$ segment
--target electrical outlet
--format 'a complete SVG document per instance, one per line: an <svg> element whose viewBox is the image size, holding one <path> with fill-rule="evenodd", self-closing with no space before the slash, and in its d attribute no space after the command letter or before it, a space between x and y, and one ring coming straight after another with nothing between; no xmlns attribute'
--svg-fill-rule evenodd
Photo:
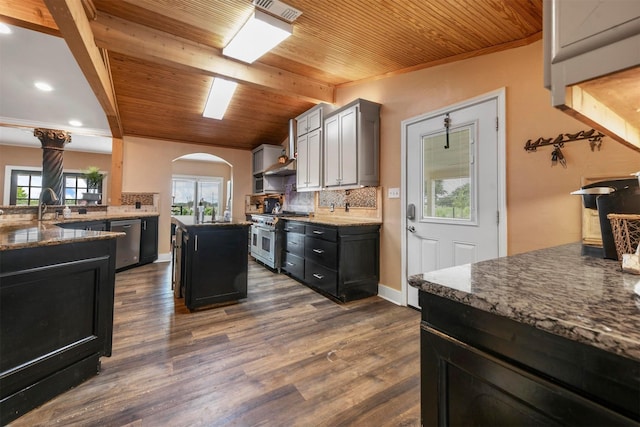
<svg viewBox="0 0 640 427"><path fill-rule="evenodd" d="M389 199L394 198L400 198L400 188L394 187L396 188L389 188L388 191L388 197Z"/></svg>

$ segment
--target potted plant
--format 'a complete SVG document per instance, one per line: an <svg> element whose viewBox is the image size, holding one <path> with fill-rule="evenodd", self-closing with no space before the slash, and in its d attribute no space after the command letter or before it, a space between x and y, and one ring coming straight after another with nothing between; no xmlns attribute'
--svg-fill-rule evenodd
<svg viewBox="0 0 640 427"><path fill-rule="evenodd" d="M104 175L102 174L97 166L90 166L85 170L83 172L84 178L86 179L88 192L83 194L83 199L89 202L97 203L101 198L101 193L99 193L99 189Z"/></svg>

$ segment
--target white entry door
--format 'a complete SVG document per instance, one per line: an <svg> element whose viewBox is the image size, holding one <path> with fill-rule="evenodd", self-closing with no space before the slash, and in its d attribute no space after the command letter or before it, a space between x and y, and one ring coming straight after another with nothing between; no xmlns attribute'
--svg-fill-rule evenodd
<svg viewBox="0 0 640 427"><path fill-rule="evenodd" d="M490 98L476 103L408 120L403 123L406 148L406 273L411 275L483 260L498 257L500 236L499 228L498 131L498 99ZM407 286L407 304L419 308L417 289Z"/></svg>

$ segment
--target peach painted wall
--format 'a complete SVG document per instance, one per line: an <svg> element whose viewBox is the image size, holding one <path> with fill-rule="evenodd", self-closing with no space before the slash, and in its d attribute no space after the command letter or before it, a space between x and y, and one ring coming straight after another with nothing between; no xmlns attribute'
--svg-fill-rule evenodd
<svg viewBox="0 0 640 427"><path fill-rule="evenodd" d="M21 147L8 145L0 145L0 204L4 199L5 178L6 172L6 166L25 166L42 168L42 148ZM111 154L101 154L72 151L66 150L63 156L63 168L67 171L80 171L90 166L97 166L103 171L107 172L106 186L108 187L108 174L111 167ZM106 188L102 191L108 193L108 188Z"/></svg>
<svg viewBox="0 0 640 427"><path fill-rule="evenodd" d="M561 133L585 130L590 128L550 106L550 94L543 86L543 63L542 42L537 42L527 46L400 75L337 89L336 105L343 105L356 98L365 98L382 104L381 117L381 185L383 189L383 225L381 235L381 284L400 290L403 275L401 261L401 199L388 199L386 195L388 187L402 187L401 178L401 121L506 87L506 127L508 255L581 240L581 199L568 193L581 187L581 178L617 174L623 175L640 170L640 154L606 137L600 152L591 152L588 142L574 142L566 145L563 151L568 163L567 169L550 165L551 148L543 148L534 153L527 153L523 148L526 140L541 137L554 137Z"/></svg>
<svg viewBox="0 0 640 427"><path fill-rule="evenodd" d="M173 160L187 154L198 153L208 153L219 157L231 165L231 176L233 184L233 199L232 218L244 220L244 196L251 193L251 166L252 156L251 151L221 148L134 137L124 137L123 170L123 192L150 192L159 193L159 255L170 253L170 228L171 180L173 168Z"/></svg>

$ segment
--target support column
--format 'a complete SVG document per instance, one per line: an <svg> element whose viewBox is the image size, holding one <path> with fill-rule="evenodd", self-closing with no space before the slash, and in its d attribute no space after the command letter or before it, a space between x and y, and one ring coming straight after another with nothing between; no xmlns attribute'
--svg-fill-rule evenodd
<svg viewBox="0 0 640 427"><path fill-rule="evenodd" d="M42 128L36 128L33 135L41 141L43 151L42 174L42 189L51 188L58 197L58 201L53 201L48 193L44 193L43 202L49 205L64 205L63 182L63 163L64 145L71 142L71 136L67 131Z"/></svg>

